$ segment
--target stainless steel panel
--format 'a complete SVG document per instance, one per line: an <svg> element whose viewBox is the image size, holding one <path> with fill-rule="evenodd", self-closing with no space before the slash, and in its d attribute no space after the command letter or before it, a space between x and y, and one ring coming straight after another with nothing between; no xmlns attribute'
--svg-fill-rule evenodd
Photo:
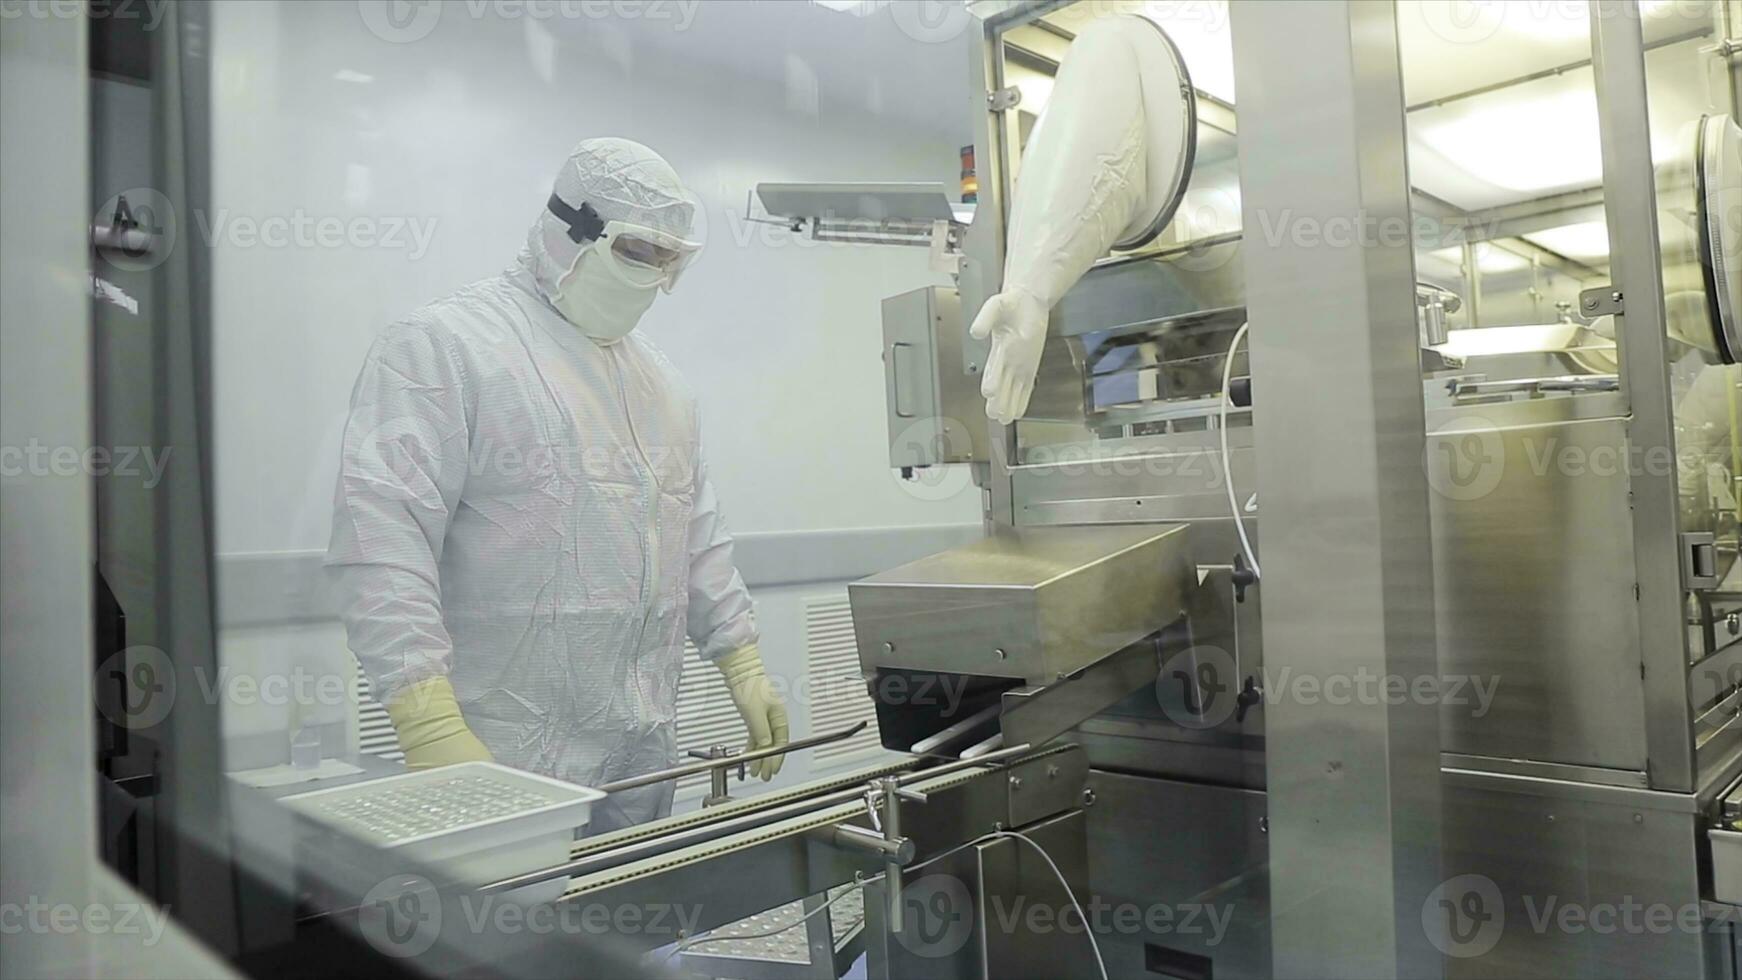
<svg viewBox="0 0 1742 980"><path fill-rule="evenodd" d="M1669 361L1652 147L1638 135L1649 130L1642 27L1632 0L1601 0L1590 5L1593 61L1600 118L1607 226L1626 231L1615 235L1610 260L1613 283L1624 297L1625 309L1616 319L1623 385L1631 409L1630 444L1650 452L1674 453L1674 414L1667 368ZM1650 771L1654 787L1690 791L1696 782L1686 671L1687 658L1677 537L1679 526L1677 477L1673 466L1648 468L1633 479L1632 531L1637 564Z"/></svg>
<svg viewBox="0 0 1742 980"><path fill-rule="evenodd" d="M1021 678L1038 687L1083 668L1178 619L1197 578L1186 552L1183 524L1109 527L999 529L993 537L851 583L848 590L863 668L896 668Z"/></svg>
<svg viewBox="0 0 1742 980"><path fill-rule="evenodd" d="M1492 687L1492 703L1483 714L1479 698L1441 708L1445 752L1620 770L1646 770L1647 754L1633 537L1622 532L1632 521L1627 424L1618 418L1542 425L1495 426L1481 410L1470 409L1460 418L1441 421L1429 439L1434 570L1440 668L1445 674Z"/></svg>
<svg viewBox="0 0 1742 980"><path fill-rule="evenodd" d="M1463 755L1447 752L1441 754L1442 768L1492 773L1642 789L1650 787L1647 774L1639 770L1615 770L1584 766L1573 766L1516 759Z"/></svg>
<svg viewBox="0 0 1742 980"><path fill-rule="evenodd" d="M1053 754L1011 767L1007 780L1010 821L1013 826L1024 826L1081 807L1088 774L1088 759L1082 751L1073 751Z"/></svg>
<svg viewBox="0 0 1742 980"><path fill-rule="evenodd" d="M891 467L913 467L980 461L988 459L978 367L964 359L964 329L958 292L944 287L928 287L884 299L882 306L884 361Z"/></svg>
<svg viewBox="0 0 1742 980"><path fill-rule="evenodd" d="M1422 678L1436 675L1429 494L1422 466L1425 430L1410 242L1367 239L1342 249L1292 236L1247 236L1242 249L1250 319L1258 493L1263 505L1263 626L1266 669L1274 676ZM1437 976L1440 957L1421 934L1418 909L1439 878L1438 717L1432 705L1375 698L1335 706L1318 699L1280 697L1265 706L1271 841L1272 951L1279 976ZM1250 230L1291 222L1324 229L1345 222L1407 225L1411 218L1395 6L1387 3L1230 3L1239 118L1243 226ZM1303 53L1310 52L1312 71L1300 70Z"/></svg>
<svg viewBox="0 0 1742 980"><path fill-rule="evenodd" d="M1135 259L1110 260L1091 270L1055 305L1049 327L1058 336L1077 336L1092 332L1150 331L1161 321L1185 316L1240 315L1245 305L1244 270L1238 237L1223 242L1197 245Z"/></svg>
<svg viewBox="0 0 1742 980"><path fill-rule="evenodd" d="M1534 788L1499 776L1473 782L1466 776L1446 791L1444 887L1433 898L1445 919L1423 908L1423 926L1450 927L1438 936L1447 953L1446 975L1457 979L1590 976L1706 977L1705 938L1698 920L1700 894L1695 850L1696 814L1632 804L1593 802L1570 784L1536 781ZM1672 796L1634 792L1634 800ZM1494 790L1480 788L1483 781L1497 784Z"/></svg>
<svg viewBox="0 0 1742 980"><path fill-rule="evenodd" d="M939 182L914 181L910 182L852 182L758 183L756 192L768 214L782 218L858 222L869 225L889 221L919 222L952 221L954 217L945 185Z"/></svg>
<svg viewBox="0 0 1742 980"><path fill-rule="evenodd" d="M1112 908L1109 923L1134 922L1118 910L1168 910L1168 916L1145 914L1140 926L1103 931L1100 936L1111 977L1155 977L1145 970L1144 944L1153 944L1210 958L1217 979L1271 977L1266 800L1262 792L1140 777L1096 770L1089 777L1095 802L1087 808L1089 880L1096 901Z"/></svg>
<svg viewBox="0 0 1742 980"><path fill-rule="evenodd" d="M1088 940L1074 924L1060 928L1057 916L1071 905L1049 865L1031 846L1006 837L976 845L926 867L904 885L905 928L898 933L889 933L881 883L866 888L868 974L873 980L919 978L946 980L1084 977L1097 976ZM1078 810L1020 830L1050 854L1080 899L1087 901L1085 816Z"/></svg>
<svg viewBox="0 0 1742 980"><path fill-rule="evenodd" d="M1159 665L1158 648L1153 640L1144 640L1130 646L1084 670L1081 674L1040 687L1023 687L1004 692L998 726L1006 745L1028 744L1041 745L1139 689L1154 686Z"/></svg>
<svg viewBox="0 0 1742 980"><path fill-rule="evenodd" d="M1091 977L1097 974L1092 948L1059 875L1081 902L1089 895L1085 815L1079 810L1022 831L1038 847L1012 838L1003 838L978 845L979 883L977 930L984 939L986 977L996 980L1028 978Z"/></svg>

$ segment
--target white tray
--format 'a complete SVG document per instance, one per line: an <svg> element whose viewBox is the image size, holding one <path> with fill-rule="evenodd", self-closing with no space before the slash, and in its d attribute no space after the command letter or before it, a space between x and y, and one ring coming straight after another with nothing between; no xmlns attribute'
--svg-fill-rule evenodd
<svg viewBox="0 0 1742 980"><path fill-rule="evenodd" d="M461 884L478 885L568 862L576 830L587 823L592 804L607 795L598 790L491 763L475 762L418 771L285 797L282 802L311 819L439 870ZM551 901L560 895L567 881L563 878L516 890L510 897L523 902ZM469 814L463 800L467 790L478 797ZM451 812L432 812L430 801L455 807Z"/></svg>

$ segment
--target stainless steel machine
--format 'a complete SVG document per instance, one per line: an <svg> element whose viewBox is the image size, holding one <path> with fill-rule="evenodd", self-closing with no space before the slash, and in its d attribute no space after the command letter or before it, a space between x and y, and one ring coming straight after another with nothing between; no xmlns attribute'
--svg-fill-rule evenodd
<svg viewBox="0 0 1742 980"><path fill-rule="evenodd" d="M567 901L639 905L681 895L706 913L682 935L648 932L647 949L678 941L798 902L774 935L804 936L807 955L682 960L725 976L834 976L862 951L875 977L1170 977L1735 975L1742 899L1742 668L1733 279L1742 274L1723 223L1734 216L1734 4L1649 5L1595 0L1528 45L1501 24L1477 31L1430 3L1237 3L1209 25L1159 15L1194 75L1194 153L1173 223L1143 247L1104 258L1055 306L1028 414L1006 427L985 422L978 392L987 350L965 328L1001 281L1013 180L1034 114L1079 28L1127 4L981 0L967 19L979 201L971 217L915 184L769 187L764 206L801 233L926 247L951 282L888 299L883 308L892 468L969 466L984 499L985 540L855 582L849 591L859 654L883 742L905 761L580 842L570 864L493 884L493 893L567 875ZM1517 141L1588 111L1592 143L1567 142L1568 175L1496 170L1510 144L1480 126L1511 119ZM863 920L842 928L840 896L863 893Z"/></svg>

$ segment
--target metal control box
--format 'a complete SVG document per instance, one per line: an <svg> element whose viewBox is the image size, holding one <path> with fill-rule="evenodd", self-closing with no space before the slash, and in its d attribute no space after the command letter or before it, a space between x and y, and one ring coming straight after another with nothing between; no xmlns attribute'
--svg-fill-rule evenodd
<svg viewBox="0 0 1742 980"><path fill-rule="evenodd" d="M945 287L926 287L882 300L884 366L891 467L906 468L987 460L988 427L980 391L980 361L969 353L958 291Z"/></svg>
<svg viewBox="0 0 1742 980"><path fill-rule="evenodd" d="M849 584L849 595L862 667L959 673L1022 679L1032 685L1044 685L1083 669L1180 619L1196 579L1184 524L1001 528L992 536Z"/></svg>

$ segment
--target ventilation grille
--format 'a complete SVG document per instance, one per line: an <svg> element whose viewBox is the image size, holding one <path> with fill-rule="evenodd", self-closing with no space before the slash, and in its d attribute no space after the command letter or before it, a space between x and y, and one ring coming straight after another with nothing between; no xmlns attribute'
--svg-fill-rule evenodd
<svg viewBox="0 0 1742 980"><path fill-rule="evenodd" d="M360 753L375 756L394 761L402 761L404 757L399 745L396 733L384 706L372 697L370 684L365 673L359 663L355 674L356 700L358 707L358 749Z"/></svg>
<svg viewBox="0 0 1742 980"><path fill-rule="evenodd" d="M698 649L687 639L684 646L684 667L680 683L675 728L677 745L681 754L691 749L704 750L715 745L724 745L734 750L741 749L748 738L747 732L719 671L700 657ZM698 787L705 789L709 783L709 774L702 773L677 781L677 792L681 794ZM729 771L730 782L736 785L736 769ZM679 759L679 764L694 761L685 757Z"/></svg>
<svg viewBox="0 0 1742 980"><path fill-rule="evenodd" d="M815 748L812 766L818 769L872 753L881 748L873 700L869 697L862 677L847 594L843 593L815 596L805 599L806 644L807 650L806 676L800 690L809 690L812 734L835 731L865 721L871 722L864 731L851 738Z"/></svg>

